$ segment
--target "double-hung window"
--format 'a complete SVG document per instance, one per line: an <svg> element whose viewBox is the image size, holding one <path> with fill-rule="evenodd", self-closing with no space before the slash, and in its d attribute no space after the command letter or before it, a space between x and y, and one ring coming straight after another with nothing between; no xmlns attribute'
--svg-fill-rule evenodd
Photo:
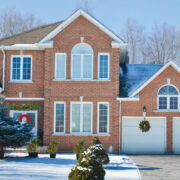
<svg viewBox="0 0 180 180"><path fill-rule="evenodd" d="M80 43L80 44L75 45L72 50L71 55L71 78L73 79L77 79L81 80L82 79L84 80L93 79L93 50L89 45L84 43Z"/></svg>
<svg viewBox="0 0 180 180"><path fill-rule="evenodd" d="M109 103L105 102L100 103L102 102L98 103L98 133L108 133L109 131Z"/></svg>
<svg viewBox="0 0 180 180"><path fill-rule="evenodd" d="M55 102L54 105L54 133L64 133L65 131L65 102Z"/></svg>
<svg viewBox="0 0 180 180"><path fill-rule="evenodd" d="M74 133L92 133L92 103L90 102L72 102L71 105L71 132Z"/></svg>
<svg viewBox="0 0 180 180"><path fill-rule="evenodd" d="M109 79L109 53L99 53L98 58L98 78L104 80L102 79L106 80Z"/></svg>
<svg viewBox="0 0 180 180"><path fill-rule="evenodd" d="M55 56L55 79L66 79L66 54L64 53L56 53Z"/></svg>
<svg viewBox="0 0 180 180"><path fill-rule="evenodd" d="M158 95L158 108L161 110L175 110L179 109L179 94L178 90L174 87L170 85L165 85L167 86L164 86L159 90Z"/></svg>
<svg viewBox="0 0 180 180"><path fill-rule="evenodd" d="M11 80L14 81L23 81L23 80L25 81L32 80L32 56L12 56L11 63Z"/></svg>

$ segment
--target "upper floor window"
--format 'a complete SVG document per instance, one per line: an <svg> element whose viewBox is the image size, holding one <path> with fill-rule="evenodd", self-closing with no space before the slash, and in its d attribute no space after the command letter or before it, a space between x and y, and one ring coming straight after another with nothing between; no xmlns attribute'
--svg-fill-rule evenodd
<svg viewBox="0 0 180 180"><path fill-rule="evenodd" d="M179 93L177 89L173 86L169 85L165 85L167 86L164 86L159 90L158 95L158 105L159 109L164 110L175 110L179 109Z"/></svg>
<svg viewBox="0 0 180 180"><path fill-rule="evenodd" d="M109 54L107 53L99 53L98 60L98 69L99 67L98 74L98 78L101 79L109 79Z"/></svg>
<svg viewBox="0 0 180 180"><path fill-rule="evenodd" d="M66 54L64 53L56 53L55 56L55 79L66 79Z"/></svg>
<svg viewBox="0 0 180 180"><path fill-rule="evenodd" d="M31 80L32 78L32 57L30 56L12 56L11 65L11 80Z"/></svg>
<svg viewBox="0 0 180 180"><path fill-rule="evenodd" d="M92 79L93 77L93 49L89 45L84 43L80 43L80 44L75 45L72 50L71 55L72 60L71 61L71 78L74 79Z"/></svg>

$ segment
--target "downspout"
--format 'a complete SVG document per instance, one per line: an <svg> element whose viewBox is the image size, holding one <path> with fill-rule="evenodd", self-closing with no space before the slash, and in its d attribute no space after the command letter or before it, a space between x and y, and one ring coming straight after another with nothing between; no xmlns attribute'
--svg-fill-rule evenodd
<svg viewBox="0 0 180 180"><path fill-rule="evenodd" d="M3 71L2 84L2 88L4 92L5 86L5 59L6 55L5 57L5 52L3 47L1 47L1 50L3 54Z"/></svg>
<svg viewBox="0 0 180 180"><path fill-rule="evenodd" d="M121 114L121 100L119 100L119 138L118 141L119 139L118 145L118 149L120 155L121 153L121 121L122 123Z"/></svg>

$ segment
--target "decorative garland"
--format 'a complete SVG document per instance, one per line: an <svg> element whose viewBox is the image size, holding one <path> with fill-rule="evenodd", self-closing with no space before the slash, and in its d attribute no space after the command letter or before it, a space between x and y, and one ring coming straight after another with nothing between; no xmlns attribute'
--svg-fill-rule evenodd
<svg viewBox="0 0 180 180"><path fill-rule="evenodd" d="M31 120L31 119L28 114L23 114L21 115L20 115L18 120L21 122L22 122L23 118L26 118L26 122L28 122L28 124Z"/></svg>
<svg viewBox="0 0 180 180"><path fill-rule="evenodd" d="M139 127L142 132L148 132L150 130L151 126L148 120L143 120L139 123Z"/></svg>
<svg viewBox="0 0 180 180"><path fill-rule="evenodd" d="M40 108L40 106L35 104L29 104L21 105L13 104L10 106L10 110L24 111L28 111L39 110Z"/></svg>

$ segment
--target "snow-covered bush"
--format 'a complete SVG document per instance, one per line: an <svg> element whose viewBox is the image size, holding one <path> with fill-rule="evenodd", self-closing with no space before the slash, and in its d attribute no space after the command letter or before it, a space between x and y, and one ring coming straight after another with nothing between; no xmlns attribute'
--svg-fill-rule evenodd
<svg viewBox="0 0 180 180"><path fill-rule="evenodd" d="M101 164L105 164L109 163L109 158L107 153L100 141L98 137L94 137L93 140L92 144L89 148L96 156L99 160L99 161Z"/></svg>
<svg viewBox="0 0 180 180"><path fill-rule="evenodd" d="M72 168L70 173L69 176L69 180L104 180L105 172L102 166L102 165L96 157L96 155L88 148L87 150L82 153L81 153L80 157L76 166Z"/></svg>
<svg viewBox="0 0 180 180"><path fill-rule="evenodd" d="M23 124L19 122L19 121L9 117L8 114L8 106L6 105L2 105L1 103L0 108L0 158L4 158L4 148L6 147L10 147L14 148L23 146L27 141L29 141L33 134L32 135L31 129L32 131L32 127L29 123L25 123Z"/></svg>

